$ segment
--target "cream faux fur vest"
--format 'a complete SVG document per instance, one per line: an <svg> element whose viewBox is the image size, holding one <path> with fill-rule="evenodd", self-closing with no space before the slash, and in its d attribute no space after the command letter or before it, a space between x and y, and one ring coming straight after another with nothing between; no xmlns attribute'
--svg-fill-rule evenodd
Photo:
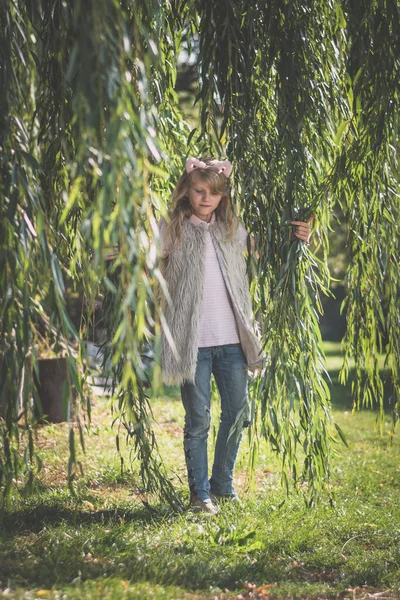
<svg viewBox="0 0 400 600"><path fill-rule="evenodd" d="M162 363L163 381L167 384L181 384L187 381L194 382L197 358L198 327L203 290L206 237L206 229L185 219L183 224L181 240L178 248L173 248L163 264L163 275L168 287L169 299L164 294L163 305ZM262 367L263 359L260 343L255 333L255 325L252 313L251 302L243 248L238 232L234 233L232 241L226 241L226 224L215 220L208 228L213 242L228 292L231 298L240 341L249 369Z"/></svg>

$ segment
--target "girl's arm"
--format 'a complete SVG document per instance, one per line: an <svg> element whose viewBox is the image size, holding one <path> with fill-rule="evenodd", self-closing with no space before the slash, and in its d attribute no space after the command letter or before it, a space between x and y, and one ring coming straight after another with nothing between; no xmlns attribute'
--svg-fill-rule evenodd
<svg viewBox="0 0 400 600"><path fill-rule="evenodd" d="M311 223L315 216L316 215L312 215L306 222L300 221L293 221L290 223L294 226L293 230L293 234L303 242L308 245L311 235ZM250 244L251 246L250 251L258 260L259 254L255 246L255 241L254 237L250 236ZM247 244L244 252L247 254Z"/></svg>
<svg viewBox="0 0 400 600"><path fill-rule="evenodd" d="M103 257L106 261L113 260L118 257L119 251L118 246L111 246L103 248Z"/></svg>
<svg viewBox="0 0 400 600"><path fill-rule="evenodd" d="M161 219L159 223L159 230L161 250L160 258L166 258L171 250L172 244L171 240L168 238L166 233L167 229L167 224L165 220ZM119 254L119 250L118 246L114 245L115 246L108 246L103 248L103 258L107 261L114 260Z"/></svg>

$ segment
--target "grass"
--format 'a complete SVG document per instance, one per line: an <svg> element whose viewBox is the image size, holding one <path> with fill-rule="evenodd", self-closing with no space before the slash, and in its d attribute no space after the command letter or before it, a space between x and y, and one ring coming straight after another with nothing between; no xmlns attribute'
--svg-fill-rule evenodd
<svg viewBox="0 0 400 600"><path fill-rule="evenodd" d="M44 465L37 490L29 499L16 494L11 509L1 512L0 598L99 599L156 599L201 600L243 598L287 599L292 598L400 598L400 488L399 433L389 444L391 423L388 417L383 440L376 436L374 411L352 414L347 390L340 390L333 376L333 416L347 436L349 447L339 446L331 480L337 503L332 507L326 498L315 509L308 510L300 496L285 497L279 483L279 464L266 446L260 446L254 491L248 493L246 469L248 449L244 440L237 465L237 486L244 500L240 507L225 505L216 517L186 513L173 515L166 506L153 513L146 509L137 479L135 464L122 474L107 402L100 398L95 403L92 429L86 437L86 454L81 457L85 475L77 481L75 498L65 489L68 449L66 424L42 427L36 432ZM159 442L182 497L187 499L182 444L183 411L179 400L172 396L154 401L153 405ZM329 368L334 375L338 366L338 348L329 345Z"/></svg>

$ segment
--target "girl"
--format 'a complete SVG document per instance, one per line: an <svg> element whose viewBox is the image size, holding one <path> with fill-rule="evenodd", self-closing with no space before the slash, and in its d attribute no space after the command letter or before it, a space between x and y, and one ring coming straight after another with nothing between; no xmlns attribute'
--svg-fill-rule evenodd
<svg viewBox="0 0 400 600"><path fill-rule="evenodd" d="M245 230L232 213L227 184L233 166L227 161L219 161L213 158L189 158L173 195L173 208L168 225L163 219L160 224L161 254L164 260L163 273L167 286L163 305L162 364L164 383L179 384L185 412L184 435L184 449L193 511L215 514L217 509L216 501L225 500L239 501L233 486L233 472L243 428L248 424L247 371L262 366L263 357L253 317L244 254L247 248ZM208 480L207 440L210 426L211 374L214 376L221 399L221 413L211 476ZM307 243L310 235L310 224L294 221L296 236Z"/></svg>

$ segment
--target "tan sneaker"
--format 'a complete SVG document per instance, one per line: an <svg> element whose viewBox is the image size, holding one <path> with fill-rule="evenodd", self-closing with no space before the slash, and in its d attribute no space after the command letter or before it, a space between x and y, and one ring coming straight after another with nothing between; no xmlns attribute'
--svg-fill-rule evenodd
<svg viewBox="0 0 400 600"><path fill-rule="evenodd" d="M218 495L212 492L210 492L210 496L212 501L219 504L224 502L231 503L237 505L243 504L242 503L239 497L234 493L235 494L225 495Z"/></svg>
<svg viewBox="0 0 400 600"><path fill-rule="evenodd" d="M192 512L198 513L203 512L214 515L218 513L219 510L217 506L215 506L210 498L202 500L192 495L191 502L191 508Z"/></svg>

